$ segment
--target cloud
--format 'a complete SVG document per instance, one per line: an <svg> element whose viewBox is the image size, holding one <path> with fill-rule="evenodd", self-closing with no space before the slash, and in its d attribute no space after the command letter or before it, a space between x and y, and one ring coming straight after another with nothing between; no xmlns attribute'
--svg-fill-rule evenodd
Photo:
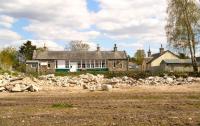
<svg viewBox="0 0 200 126"><path fill-rule="evenodd" d="M0 26L6 28L11 28L11 27L15 20L14 19L14 18L4 15L0 15Z"/></svg>
<svg viewBox="0 0 200 126"><path fill-rule="evenodd" d="M98 0L99 4L100 2L101 9L99 12L94 14L94 18L97 25L97 27L100 31L104 32L105 35L113 39L115 38L120 39L128 39L133 38L139 41L141 41L144 37L148 36L147 38L150 40L155 40L155 35L157 39L156 41L166 41L165 37L164 25L165 27L166 9L166 0L142 0L144 1L138 0L114 0L116 1L110 0ZM159 37L157 37L161 35L162 39Z"/></svg>
<svg viewBox="0 0 200 126"><path fill-rule="evenodd" d="M7 29L0 29L0 40L3 41L7 41L16 40L20 40L21 38L21 36L15 32L12 31Z"/></svg>
<svg viewBox="0 0 200 126"><path fill-rule="evenodd" d="M0 0L1 4L0 5L0 14L2 14L10 16L16 19L25 18L29 20L30 24L23 29L34 34L34 39L47 39L52 40L65 39L63 40L70 39L75 39L79 38L85 40L95 37L99 35L99 31L90 30L90 26L92 25L91 15L87 8L87 1L85 0L58 0L49 2L48 0L30 0L26 1L22 0L10 0L6 1L4 0Z"/></svg>
<svg viewBox="0 0 200 126"><path fill-rule="evenodd" d="M7 45L10 44L21 45L23 40L20 42L13 42L13 40L18 40L22 39L19 32L17 33L11 30L13 24L16 20L25 19L29 21L28 25L21 28L33 36L32 40L38 40L37 44L41 46L43 45L43 42L39 40L48 40L49 46L52 50L57 49L62 50L63 48L56 42L61 41L80 40L89 41L93 40L100 41L95 39L102 38L110 38L119 41L119 46L121 43L121 47L127 48L131 48L135 49L144 47L144 45L166 43L166 40L164 27L166 23L165 19L166 17L166 6L167 8L166 0L100 0L96 0L100 7L98 11L89 11L87 7L87 1L89 2L89 0L57 0L52 1L46 0L0 0L0 30L7 30L1 36L0 34L0 39L12 39L6 43L1 41L0 43ZM90 42L92 49L96 49L96 45L95 42ZM105 49L108 47L101 47Z"/></svg>

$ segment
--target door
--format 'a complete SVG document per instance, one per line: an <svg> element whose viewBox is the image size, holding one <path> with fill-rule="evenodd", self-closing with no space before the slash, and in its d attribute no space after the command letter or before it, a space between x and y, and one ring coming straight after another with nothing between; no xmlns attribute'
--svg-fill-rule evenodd
<svg viewBox="0 0 200 126"><path fill-rule="evenodd" d="M77 72L78 67L78 63L76 62L70 62L70 72Z"/></svg>

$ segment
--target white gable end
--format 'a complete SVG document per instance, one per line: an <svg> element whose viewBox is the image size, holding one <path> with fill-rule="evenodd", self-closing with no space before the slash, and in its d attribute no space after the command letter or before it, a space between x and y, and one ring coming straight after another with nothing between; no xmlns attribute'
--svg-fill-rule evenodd
<svg viewBox="0 0 200 126"><path fill-rule="evenodd" d="M160 63L163 61L161 60L168 59L180 59L178 57L171 53L170 52L166 52L166 53L162 55L153 61L152 60L151 66L153 67L160 66Z"/></svg>

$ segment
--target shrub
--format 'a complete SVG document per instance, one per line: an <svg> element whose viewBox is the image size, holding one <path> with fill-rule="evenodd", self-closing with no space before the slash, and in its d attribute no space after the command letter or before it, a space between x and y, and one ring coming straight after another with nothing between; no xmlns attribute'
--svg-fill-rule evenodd
<svg viewBox="0 0 200 126"><path fill-rule="evenodd" d="M64 103L56 103L58 104L54 104L53 103L52 108L61 108L59 109L66 108L73 108L73 105L72 104Z"/></svg>

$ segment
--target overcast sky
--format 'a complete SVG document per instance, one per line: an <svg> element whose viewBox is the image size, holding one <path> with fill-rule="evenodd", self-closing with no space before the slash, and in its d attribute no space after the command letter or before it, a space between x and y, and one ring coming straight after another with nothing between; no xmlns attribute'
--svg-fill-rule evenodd
<svg viewBox="0 0 200 126"><path fill-rule="evenodd" d="M126 50L131 56L138 49L143 49L147 50L150 46L153 52L157 52L161 43L165 45L166 44L166 40L164 28L166 21L166 0L0 0L0 43L3 47L11 45L13 46L17 46L24 42L23 40L31 39L38 47L45 44L52 50L63 50L65 44L72 40L78 40L89 41L92 49L95 49L97 44L101 44L102 50L107 50L112 49L114 44L116 43L120 50Z"/></svg>

